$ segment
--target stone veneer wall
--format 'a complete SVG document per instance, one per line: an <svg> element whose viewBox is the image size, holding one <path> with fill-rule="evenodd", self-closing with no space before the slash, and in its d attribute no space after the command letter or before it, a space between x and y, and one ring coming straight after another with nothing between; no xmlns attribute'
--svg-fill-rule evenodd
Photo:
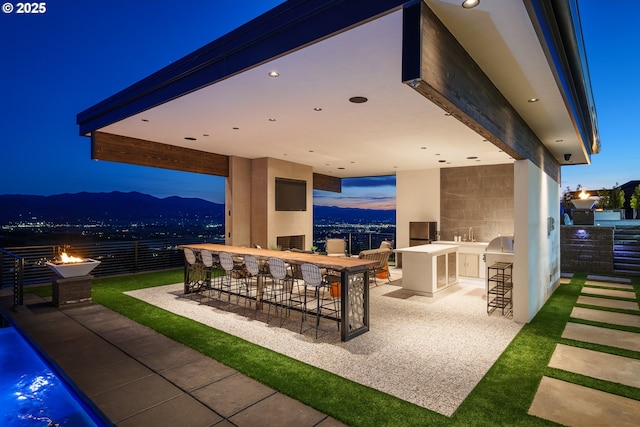
<svg viewBox="0 0 640 427"><path fill-rule="evenodd" d="M563 225L561 228L561 272L587 272L597 274L611 274L614 270L614 227L580 225L574 226L567 226Z"/></svg>
<svg viewBox="0 0 640 427"><path fill-rule="evenodd" d="M468 234L469 226L473 228L476 241L488 242L497 236L514 233L514 164L481 166L441 169L440 221L439 227L441 240L452 240L456 232L461 235Z"/></svg>

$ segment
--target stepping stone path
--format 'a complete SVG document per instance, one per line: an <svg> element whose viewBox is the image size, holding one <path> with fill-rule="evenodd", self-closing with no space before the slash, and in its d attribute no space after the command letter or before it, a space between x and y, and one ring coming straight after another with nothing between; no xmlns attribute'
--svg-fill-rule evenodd
<svg viewBox="0 0 640 427"><path fill-rule="evenodd" d="M575 306L571 314L571 318L586 320L603 324L597 326L568 322L562 335L563 338L629 350L640 353L640 332L633 332L611 329L608 325L630 326L640 329L640 307L634 291L629 279L589 275L576 304L591 306L588 308ZM549 377L543 377L528 413L532 415L568 426L632 426L637 427L640 423L640 401L597 390ZM558 343L549 363L549 367L640 389L640 360ZM612 308L625 310L630 313L622 313L607 311Z"/></svg>

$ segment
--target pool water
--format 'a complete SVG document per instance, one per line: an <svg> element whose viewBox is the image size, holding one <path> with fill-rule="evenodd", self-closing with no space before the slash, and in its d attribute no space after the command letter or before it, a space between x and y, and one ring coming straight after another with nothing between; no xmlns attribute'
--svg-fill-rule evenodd
<svg viewBox="0 0 640 427"><path fill-rule="evenodd" d="M5 427L58 426L94 426L101 427L105 426L96 415L92 413L39 355L13 326L0 328L0 426Z"/></svg>

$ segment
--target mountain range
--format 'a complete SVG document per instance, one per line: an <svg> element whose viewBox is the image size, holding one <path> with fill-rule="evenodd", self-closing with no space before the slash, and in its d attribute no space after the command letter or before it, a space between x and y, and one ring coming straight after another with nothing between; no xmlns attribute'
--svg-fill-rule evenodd
<svg viewBox="0 0 640 427"><path fill-rule="evenodd" d="M77 223L88 219L96 221L118 221L170 219L194 217L217 219L222 223L224 218L225 205L196 198L186 198L175 196L161 198L137 192L121 192L116 191L107 193L86 192L45 196L27 195L0 195L0 224L22 221L28 221L35 217L39 220ZM374 222L395 223L395 211L319 206L314 206L314 222L325 220L340 222Z"/></svg>

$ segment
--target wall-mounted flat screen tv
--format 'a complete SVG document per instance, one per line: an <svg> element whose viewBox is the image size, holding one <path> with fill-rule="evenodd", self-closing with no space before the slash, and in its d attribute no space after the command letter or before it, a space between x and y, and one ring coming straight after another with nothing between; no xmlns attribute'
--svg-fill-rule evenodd
<svg viewBox="0 0 640 427"><path fill-rule="evenodd" d="M306 211L306 181L281 178L275 178L275 211Z"/></svg>

